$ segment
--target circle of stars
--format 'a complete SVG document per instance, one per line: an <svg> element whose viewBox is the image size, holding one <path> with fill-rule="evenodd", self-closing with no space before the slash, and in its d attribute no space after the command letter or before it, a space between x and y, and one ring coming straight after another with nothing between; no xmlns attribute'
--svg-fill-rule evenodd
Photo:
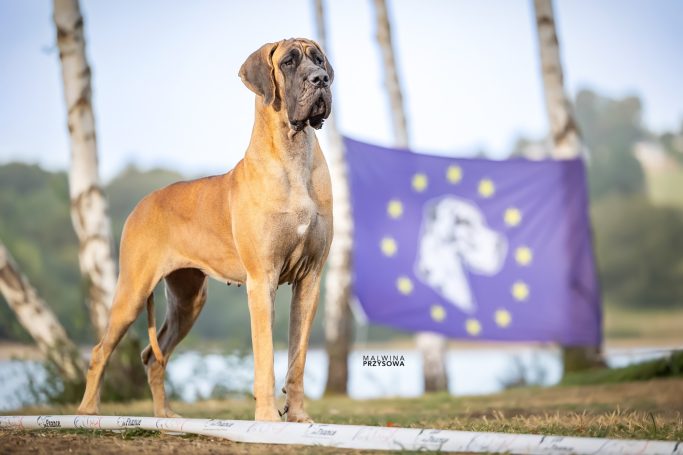
<svg viewBox="0 0 683 455"><path fill-rule="evenodd" d="M503 222L507 228L516 228L521 224L524 218L521 209L510 205L503 213ZM531 292L529 285L523 281L517 280L510 286L510 294L516 302L524 302L530 298ZM533 260L533 253L530 247L523 245L514 248L514 259L517 265L523 267L529 266ZM385 236L380 241L379 246L383 255L389 258L396 256L399 248L396 239L390 236ZM493 180L489 178L482 178L477 185L477 192L483 199L489 199L496 194L496 186ZM506 308L498 308L493 314L492 320L498 327L503 328L509 327L512 323L512 315ZM448 183L452 185L457 185L464 179L464 173L461 167L457 165L451 165L446 168L445 176ZM408 276L402 275L397 278L395 285L399 293L406 296L411 295L414 289L414 283ZM391 199L387 204L386 210L389 217L394 220L400 219L404 213L403 203L398 199ZM418 193L422 193L429 187L429 179L426 174L421 172L413 175L411 182L412 189ZM481 322L477 318L471 317L464 320L464 328L466 333L473 337L479 336L483 330ZM433 304L428 311L432 320L441 324L448 316L446 308L438 304Z"/></svg>

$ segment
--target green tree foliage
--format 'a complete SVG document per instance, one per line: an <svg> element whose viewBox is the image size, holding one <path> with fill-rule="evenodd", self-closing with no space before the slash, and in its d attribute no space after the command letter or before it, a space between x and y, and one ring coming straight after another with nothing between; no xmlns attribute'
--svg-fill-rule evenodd
<svg viewBox="0 0 683 455"><path fill-rule="evenodd" d="M678 163L683 165L683 122L681 122L678 133L664 132L659 138L660 143L662 144L665 151L668 155L675 159Z"/></svg>
<svg viewBox="0 0 683 455"><path fill-rule="evenodd" d="M576 113L584 139L590 151L588 171L597 260L605 298L609 302L624 306L639 307L683 305L683 213L678 209L655 206L646 193L645 174L634 154L634 145L640 140L656 140L655 136L644 128L641 118L642 104L636 96L613 100L584 89L576 97ZM677 135L663 135L665 149L672 149ZM675 185L668 185L664 191L683 191L683 181Z"/></svg>
<svg viewBox="0 0 683 455"><path fill-rule="evenodd" d="M637 196L612 195L601 199L594 204L591 211L595 234L595 243L603 291L607 300L623 306L640 307L683 305L683 229L683 211L671 208L654 206L645 197Z"/></svg>
<svg viewBox="0 0 683 455"><path fill-rule="evenodd" d="M611 193L630 194L642 193L644 186L644 173L638 161L633 154L633 145L648 136L641 122L642 106L638 97L630 97L616 100L601 96L589 90L583 90L576 96L575 111L582 136L590 152L588 172L591 199L596 200L601 197Z"/></svg>
<svg viewBox="0 0 683 455"><path fill-rule="evenodd" d="M58 302L52 307L69 333L84 338L89 334L89 319L84 300L85 295L80 276L77 253L77 240L71 227L67 179L65 173L49 173L33 165L11 163L0 167L0 236L11 251L23 271L49 303ZM31 340L15 319L13 314L0 295L0 337L20 339L26 341Z"/></svg>

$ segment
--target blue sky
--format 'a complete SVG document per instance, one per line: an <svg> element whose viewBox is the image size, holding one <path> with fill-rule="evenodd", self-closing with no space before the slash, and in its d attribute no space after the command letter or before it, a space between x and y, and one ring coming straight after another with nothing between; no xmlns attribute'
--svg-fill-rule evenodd
<svg viewBox="0 0 683 455"><path fill-rule="evenodd" d="M312 0L197 1L127 0L113 2L82 0L87 40L87 53L93 69L94 99L102 175L108 179L131 162L143 167L162 166L178 169L190 176L227 171L241 158L248 142L253 118L253 96L236 75L245 57L265 42L293 36L314 37ZM547 131L530 1L492 0L436 1L388 0L406 101L413 148L460 157L484 148L493 156L505 156L518 136L542 137ZM555 3L567 88L572 95L585 86L614 97L637 93L644 100L644 123L655 131L679 129L683 117L683 2L672 0L562 0ZM0 0L0 162L17 160L39 163L51 169L66 169L69 153L59 65L49 0ZM374 32L373 14L370 0L327 1L331 59L335 69L335 106L343 134L389 146L391 142L390 120Z"/></svg>

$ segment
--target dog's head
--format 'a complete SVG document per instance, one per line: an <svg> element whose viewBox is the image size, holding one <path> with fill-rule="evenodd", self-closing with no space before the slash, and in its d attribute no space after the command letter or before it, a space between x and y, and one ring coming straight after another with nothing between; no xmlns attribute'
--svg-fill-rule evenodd
<svg viewBox="0 0 683 455"><path fill-rule="evenodd" d="M318 44L309 39L288 39L273 43L266 44L249 56L240 69L239 76L248 88L263 98L264 105L270 106L276 111L283 109L292 130L300 131L308 124L317 129L321 128L324 120L330 115L332 102L330 86L333 80L334 72L327 58Z"/></svg>
<svg viewBox="0 0 683 455"><path fill-rule="evenodd" d="M453 248L467 267L477 273L490 275L496 273L501 267L507 251L507 243L504 237L487 226L486 222L480 210L468 202L454 198L444 198L433 206L429 222L431 233L441 240L443 248L449 246Z"/></svg>

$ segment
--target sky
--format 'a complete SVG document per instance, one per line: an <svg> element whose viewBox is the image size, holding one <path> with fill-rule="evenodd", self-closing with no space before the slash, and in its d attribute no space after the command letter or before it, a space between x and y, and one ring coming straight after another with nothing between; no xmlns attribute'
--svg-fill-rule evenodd
<svg viewBox="0 0 683 455"><path fill-rule="evenodd" d="M262 44L289 37L315 37L312 0L195 1L133 0L108 1L81 0L86 32L87 55L91 65L101 174L107 181L128 165L173 168L189 176L226 172L244 155L253 122L254 96L236 76L245 58ZM387 0L408 116L412 149L443 155L467 156L483 150L493 157L506 157L518 137L542 138L547 129L531 0ZM683 2L675 0L555 0L555 10L567 91L572 97L584 87L612 97L639 95L644 102L644 123L654 131L678 130L683 120ZM38 163L49 169L67 169L70 154L60 71L50 0L0 0L0 163L15 161ZM335 71L334 106L342 134L382 145L392 145L390 116L370 0L327 1L328 52Z"/></svg>

